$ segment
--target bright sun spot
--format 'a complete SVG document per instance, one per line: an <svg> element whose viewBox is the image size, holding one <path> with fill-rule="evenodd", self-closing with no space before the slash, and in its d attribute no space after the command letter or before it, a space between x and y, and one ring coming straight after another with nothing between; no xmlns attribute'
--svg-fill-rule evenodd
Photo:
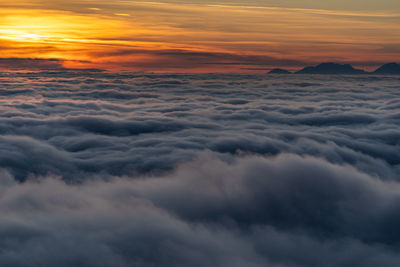
<svg viewBox="0 0 400 267"><path fill-rule="evenodd" d="M21 30L0 30L0 38L3 39L19 41L28 41L26 42L33 41L39 41L48 38L48 36L29 32Z"/></svg>

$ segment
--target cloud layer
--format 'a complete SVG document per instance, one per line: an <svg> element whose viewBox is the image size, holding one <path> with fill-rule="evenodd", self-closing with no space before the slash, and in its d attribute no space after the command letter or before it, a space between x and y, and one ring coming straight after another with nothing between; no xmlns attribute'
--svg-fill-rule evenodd
<svg viewBox="0 0 400 267"><path fill-rule="evenodd" d="M0 263L5 266L225 266L393 266L400 263L399 250L399 184L380 180L348 166L333 165L320 159L290 155L282 155L276 158L266 158L255 156L240 158L229 164L219 159L207 152L193 162L183 165L169 175L137 179L119 178L110 182L94 181L79 185L67 185L60 180L49 178L36 182L17 184L4 172L2 178L0 205L1 219Z"/></svg>
<svg viewBox="0 0 400 267"><path fill-rule="evenodd" d="M399 77L367 76L287 76L283 79L278 75L152 75L66 72L0 73L0 169L0 262L2 266L323 266L394 266L399 264L400 234L397 228L400 218L399 202L400 148L400 104Z"/></svg>
<svg viewBox="0 0 400 267"><path fill-rule="evenodd" d="M261 75L122 75L102 73L48 72L40 74L4 74L0 81L3 88L0 92L2 111L0 125L0 167L6 169L19 180L24 180L29 174L40 175L52 174L62 176L66 179L83 179L88 176L119 176L170 170L183 161L189 160L205 149L227 158L244 153L267 155L275 155L283 152L320 157L337 164L347 163L362 171L375 174L386 179L395 179L399 174L399 94L397 77L354 76L335 77L286 77L284 82L280 77Z"/></svg>

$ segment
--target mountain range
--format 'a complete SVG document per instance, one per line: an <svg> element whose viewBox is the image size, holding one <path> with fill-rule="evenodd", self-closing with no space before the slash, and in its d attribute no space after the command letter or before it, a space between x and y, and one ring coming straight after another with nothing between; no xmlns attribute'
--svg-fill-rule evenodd
<svg viewBox="0 0 400 267"><path fill-rule="evenodd" d="M329 62L330 63L322 63L316 66L309 66L302 69L299 71L293 73L298 74L369 74L392 75L400 75L400 64L396 63L391 63L385 64L380 67L372 72L367 72L363 70L355 68L349 64L341 64ZM273 74L291 74L292 72L282 69L273 69L268 73Z"/></svg>

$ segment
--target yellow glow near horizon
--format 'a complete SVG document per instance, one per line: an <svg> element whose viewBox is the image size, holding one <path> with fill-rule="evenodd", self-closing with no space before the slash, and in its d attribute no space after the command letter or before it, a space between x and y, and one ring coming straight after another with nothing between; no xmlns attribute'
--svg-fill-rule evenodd
<svg viewBox="0 0 400 267"><path fill-rule="evenodd" d="M4 10L0 12L0 40L15 44L9 46L7 53L1 51L1 57L5 54L9 56L18 56L19 52L23 52L24 48L16 49L20 46L24 47L28 44L37 46L39 53L34 55L46 58L54 56L61 59L72 59L76 60L89 59L85 52L79 55L79 51L84 51L92 44L103 44L112 43L112 39L108 40L101 40L106 36L110 38L118 34L118 30L124 28L124 22L102 18L73 14L69 12L41 10L26 11L24 10ZM104 31L111 32L105 35ZM17 50L13 53L13 48Z"/></svg>

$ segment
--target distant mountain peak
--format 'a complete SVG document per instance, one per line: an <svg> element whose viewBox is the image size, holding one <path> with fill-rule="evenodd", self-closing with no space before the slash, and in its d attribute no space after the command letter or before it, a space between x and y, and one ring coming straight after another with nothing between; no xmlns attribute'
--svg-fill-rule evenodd
<svg viewBox="0 0 400 267"><path fill-rule="evenodd" d="M295 73L302 74L362 74L366 73L365 71L358 69L356 69L349 64L342 64L330 62L326 62L328 63L322 63L316 66L312 66L306 67Z"/></svg>
<svg viewBox="0 0 400 267"><path fill-rule="evenodd" d="M373 72L375 74L400 74L400 64L396 63L392 62L394 63L388 63L383 65Z"/></svg>

